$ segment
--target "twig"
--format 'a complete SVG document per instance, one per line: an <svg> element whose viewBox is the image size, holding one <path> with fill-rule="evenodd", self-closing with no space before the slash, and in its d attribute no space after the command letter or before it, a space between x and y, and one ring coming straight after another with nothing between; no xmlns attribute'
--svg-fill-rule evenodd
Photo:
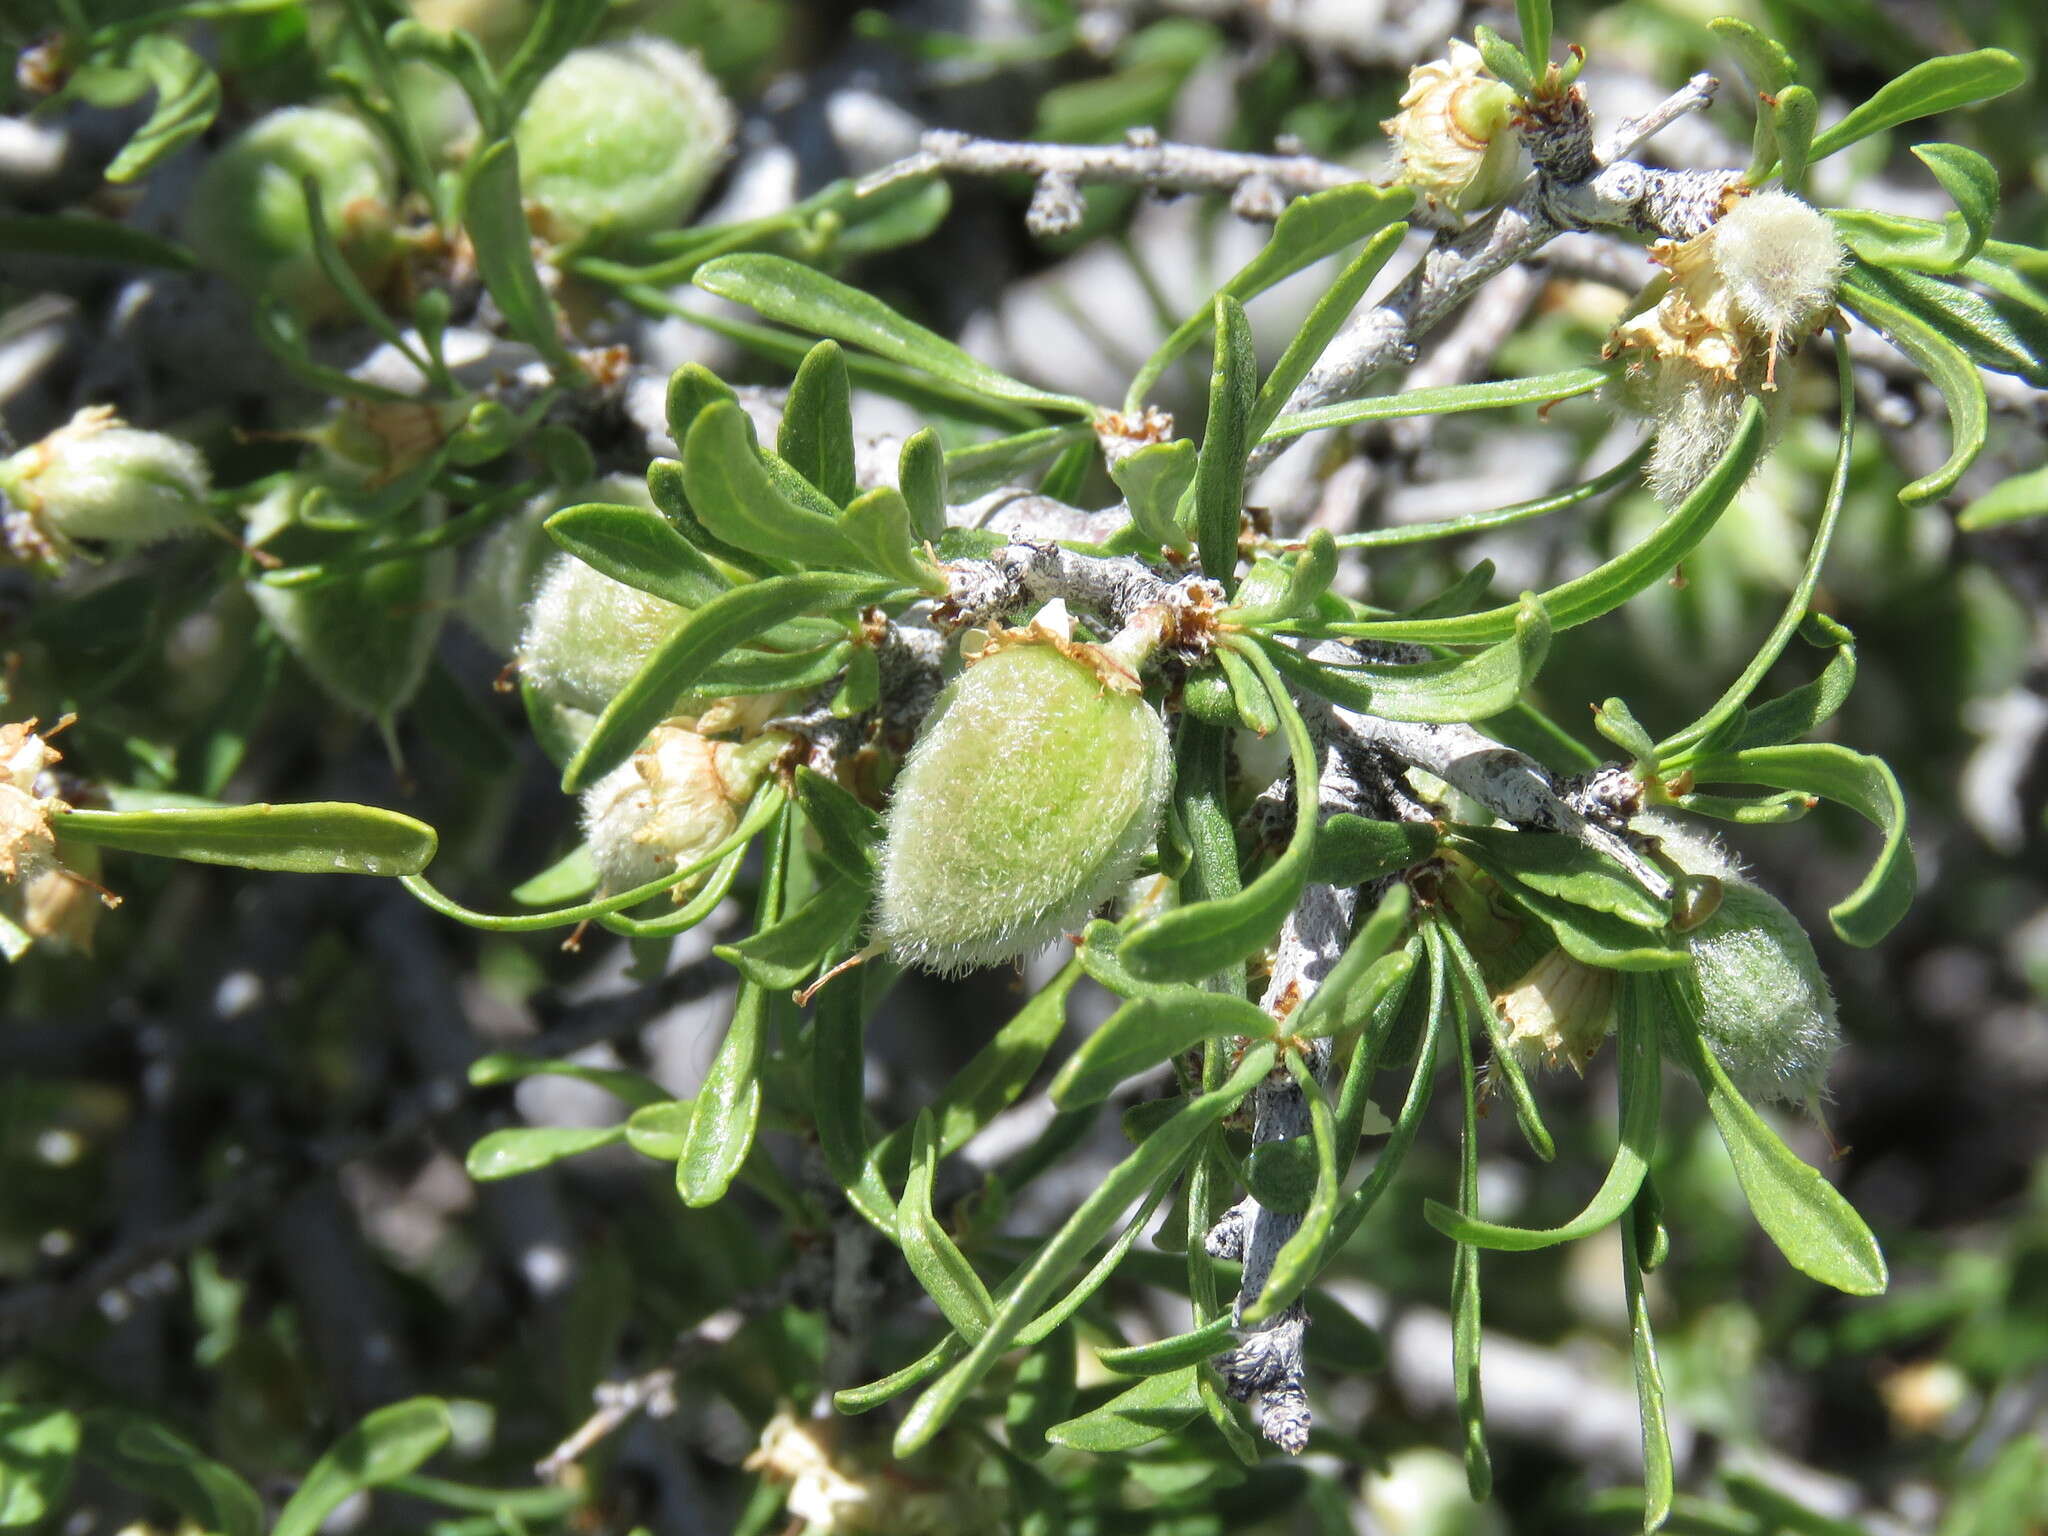
<svg viewBox="0 0 2048 1536"><path fill-rule="evenodd" d="M724 1345L751 1316L783 1304L784 1287L774 1287L720 1310L678 1337L664 1364L625 1380L600 1383L592 1393L596 1411L534 1466L536 1474L543 1482L559 1482L573 1464L644 1411L652 1418L666 1418L676 1411L675 1385L678 1377L699 1356Z"/></svg>

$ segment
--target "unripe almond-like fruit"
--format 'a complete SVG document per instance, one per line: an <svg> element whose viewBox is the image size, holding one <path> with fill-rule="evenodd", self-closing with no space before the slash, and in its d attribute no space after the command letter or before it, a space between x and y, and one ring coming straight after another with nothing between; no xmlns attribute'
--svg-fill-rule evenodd
<svg viewBox="0 0 2048 1536"><path fill-rule="evenodd" d="M1489 74L1476 47L1455 38L1448 44L1448 58L1415 66L1400 102L1403 111L1381 125L1393 140L1401 180L1425 198L1461 213L1501 202L1521 180L1520 141L1510 122L1516 103L1515 91Z"/></svg>
<svg viewBox="0 0 2048 1536"><path fill-rule="evenodd" d="M1079 925L1126 880L1154 841L1170 781L1170 754L1163 722L1127 674L1099 671L1090 648L1063 645L1030 633L995 647L946 687L891 792L881 864L876 937L898 960L949 973L1003 962L1033 951Z"/></svg>
<svg viewBox="0 0 2048 1536"><path fill-rule="evenodd" d="M714 740L672 723L656 728L631 758L584 791L582 810L586 839L607 891L615 894L644 885L711 852L736 829L740 811L788 740L780 735L765 735L743 745ZM678 902L700 881L688 880L674 888Z"/></svg>
<svg viewBox="0 0 2048 1536"><path fill-rule="evenodd" d="M677 225L694 206L729 150L735 128L734 112L696 55L662 38L641 35L571 52L538 84L515 129L523 193L543 216L543 234L561 243L602 235L648 233Z"/></svg>
<svg viewBox="0 0 2048 1536"><path fill-rule="evenodd" d="M1834 1000L1809 939L1793 915L1771 896L1745 881L1724 880L1720 907L1685 938L1694 959L1702 1001L1701 1035L1743 1096L1813 1105L1824 1093L1828 1068L1840 1041Z"/></svg>
<svg viewBox="0 0 2048 1536"><path fill-rule="evenodd" d="M0 485L19 513L8 530L10 544L24 557L53 560L61 556L73 539L143 543L188 530L203 521L211 482L205 460L196 448L176 438L124 426L108 406L81 409L69 423L0 464Z"/></svg>
<svg viewBox="0 0 2048 1536"><path fill-rule="evenodd" d="M184 235L204 263L252 296L275 298L308 323L343 314L345 304L318 264L303 181L310 177L318 187L325 222L352 270L374 287L397 256L393 206L397 191L392 157L376 133L356 117L330 108L294 106L260 118L210 160L198 180L184 218Z"/></svg>
<svg viewBox="0 0 2048 1536"><path fill-rule="evenodd" d="M597 715L634 676L654 651L682 625L691 611L612 578L565 552L549 561L529 609L519 648L520 670L532 687L550 703Z"/></svg>

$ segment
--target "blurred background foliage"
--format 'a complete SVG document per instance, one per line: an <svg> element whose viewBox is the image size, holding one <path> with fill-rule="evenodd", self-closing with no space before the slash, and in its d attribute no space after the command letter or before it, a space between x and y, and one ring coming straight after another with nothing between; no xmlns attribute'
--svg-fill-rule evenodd
<svg viewBox="0 0 2048 1536"><path fill-rule="evenodd" d="M693 934L650 982L617 943L477 933L437 920L387 883L258 875L112 856L103 875L124 897L85 955L38 952L0 979L0 1404L66 1400L147 1417L278 1497L365 1412L425 1392L450 1402L454 1437L433 1472L339 1518L358 1530L775 1530L786 1520L754 1454L779 1405L806 1404L824 1379L825 1325L804 1305L729 1308L784 1283L801 1259L755 1189L706 1210L680 1208L665 1174L620 1146L499 1184L466 1176L467 1148L497 1126L611 1122L618 1106L574 1081L467 1086L472 1059L499 1047L637 1068L686 1093L709 1060L730 981ZM1815 936L1847 1029L1828 1111L1833 1177L1883 1240L1893 1287L1878 1301L1837 1297L1786 1269L1753 1228L1703 1111L1674 1093L1655 1177L1683 1230L1651 1293L1683 1459L1676 1531L2027 1533L2048 1517L2048 524L1959 533L1954 508L2041 457L2041 398L2003 402L1988 455L1948 503L1907 510L1895 493L1944 452L1940 405L1922 383L1864 367L1870 413L1819 604L1859 637L1860 685L1830 732L1890 761L1907 789L1922 890L1906 923L1874 951L1835 942L1823 913L1860 872L1869 828L1823 809L1795 833L1733 839ZM799 196L869 162L899 113L997 135L1111 141L1136 126L1247 149L1293 134L1311 152L1373 167L1408 64L1502 7L1237 4L908 3L872 11L822 0L627 0L603 24L695 47L746 116L745 150L782 149ZM1386 1201L1340 1262L1338 1295L1379 1327L1387 1368L1318 1382L1323 1429L1306 1464L1238 1468L1190 1431L1125 1464L1055 1451L1042 1470L1068 1490L1073 1531L1579 1532L1628 1528L1635 1436L1614 1236L1491 1262L1495 1503L1470 1507L1454 1466L1442 1241L1410 1197ZM58 595L14 571L0 577L0 631L14 711L77 707L68 753L102 779L401 806L441 830L443 868L503 890L574 843L573 809L493 678L504 656L469 628L449 624L394 763L373 729L307 684L221 569L235 551L202 538L80 573ZM1023 229L1024 185L960 184L949 216L913 245L840 263L841 274L1000 366L1085 394L1104 357L1120 382L1189 299L1241 261L1247 237L1220 208L1093 190L1081 229L1044 242ZM1937 128L1998 166L2004 239L2048 241L2044 34L2034 0L1636 0L1559 8L1602 102L1648 103L1696 68L1731 73L1704 21L1735 10L1783 40L1826 100L1854 101L1927 54L1998 44L2028 61L2030 85ZM0 251L6 447L35 441L90 393L204 446L219 486L245 487L295 464L321 407L219 316L180 353L103 320L135 294L122 268ZM1776 456L1674 582L1554 647L1539 693L1560 719L1618 694L1656 731L1710 704L1792 588L1835 449L1828 395L1815 369ZM1416 450L1369 438L1387 465L1362 521L1417 520L1532 495L1632 428L1590 399L1446 421ZM321 70L352 57L341 5L316 2L209 19L193 31L223 90L195 156L269 109L326 96ZM1502 601L1629 545L1658 513L1646 491L1542 531L1375 555L1367 595L1395 606L1493 558ZM1017 995L1004 975L906 982L871 1033L870 1089L903 1120L965 1061ZM1536 1166L1503 1123L1489 1123L1482 1183L1496 1219L1546 1226L1575 1211L1602 1160L1612 1059L1542 1083L1561 1159ZM125 190L97 179L145 109L72 106L54 168L0 154L0 218L80 208L171 228L189 169ZM661 1366L676 1336L724 1314L731 1336L679 1355L672 1411L627 1425L559 1492L529 1470L588 1415L594 1386ZM1508 375L1574 367L1598 351L1623 295L1557 270L1498 359ZM136 1441L78 1472L47 1529L171 1528L182 1498ZM1922 212L1929 188L1894 133L1822 166L1816 199ZM1016 1210L963 1181L940 1192L955 1219L1041 1225L1117 1153L1111 1125ZM864 1354L873 1375L923 1350L932 1326L900 1276L882 1276ZM531 17L509 0L417 0L415 14L509 58ZM1711 121L1659 145L1687 163L1742 163L1748 122L1729 94ZM1454 1183L1455 1109L1446 1100L1417 1150L1410 1189ZM964 1489L984 1448L966 1435L907 1474L919 1489ZM8 0L0 36L15 51L78 7ZM0 1406L0 1477L34 1463L36 1426ZM1163 402L1192 425L1201 410L1200 364L1167 376ZM722 346L723 376L781 385L789 370ZM990 1530L989 1511L937 1503L919 1514L937 1530ZM839 1453L878 1465L886 1428L850 1419ZM1116 1294L1117 1322L1142 1337L1157 1300L1135 1285ZM618 324L650 356L686 355L652 320ZM149 15L150 0L91 0L95 26ZM1103 300L1109 267L1157 304ZM1340 43L1423 29L1405 52ZM1083 1404L1108 1395L1081 1350ZM1286 321L1253 310L1269 356ZM1077 1004L1072 1030L1107 1011L1098 995ZM1777 684L1812 674L1797 646Z"/></svg>

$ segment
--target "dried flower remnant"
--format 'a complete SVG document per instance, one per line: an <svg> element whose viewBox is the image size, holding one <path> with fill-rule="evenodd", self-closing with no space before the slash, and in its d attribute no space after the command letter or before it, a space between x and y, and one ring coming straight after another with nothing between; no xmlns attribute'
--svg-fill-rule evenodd
<svg viewBox="0 0 2048 1536"><path fill-rule="evenodd" d="M1521 143L1511 121L1517 102L1515 91L1488 73L1477 49L1460 39L1449 42L1447 58L1415 66L1400 102L1403 111L1380 125L1393 140L1399 179L1430 201L1462 214L1501 202L1521 180Z"/></svg>
<svg viewBox="0 0 2048 1536"><path fill-rule="evenodd" d="M1555 1066L1567 1063L1580 1074L1615 1026L1616 973L1584 964L1557 947L1550 950L1519 979L1494 999L1496 1008L1509 1027L1508 1041L1525 1063Z"/></svg>
<svg viewBox="0 0 2048 1536"><path fill-rule="evenodd" d="M1668 283L1655 304L1621 322L1609 339L1606 356L1626 355L1630 363L1625 399L1657 425L1649 472L1651 486L1665 505L1679 504L1703 481L1736 433L1747 396L1774 396L1778 358L1830 315L1847 254L1826 217L1787 192L1771 191L1744 198L1704 232L1684 242L1660 242L1651 258L1667 269Z"/></svg>
<svg viewBox="0 0 2048 1536"><path fill-rule="evenodd" d="M657 728L634 756L586 790L582 804L585 836L608 893L617 893L643 886L710 853L736 829L741 810L768 769L786 746L787 738L773 732L744 744L715 740L672 722ZM681 881L672 893L678 902L685 898L702 879Z"/></svg>
<svg viewBox="0 0 2048 1536"><path fill-rule="evenodd" d="M60 855L50 818L72 808L59 796L52 768L63 758L31 720L0 725L0 876L8 885L0 894L0 952L12 961L34 941L49 941L61 948L89 951L100 908L118 906L120 900L96 885L97 850L87 847ZM60 730L71 722L68 716L55 729Z"/></svg>

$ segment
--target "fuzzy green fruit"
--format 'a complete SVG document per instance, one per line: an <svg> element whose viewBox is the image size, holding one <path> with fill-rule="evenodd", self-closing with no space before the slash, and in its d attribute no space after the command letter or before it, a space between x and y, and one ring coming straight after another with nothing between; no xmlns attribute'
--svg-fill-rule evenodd
<svg viewBox="0 0 2048 1536"><path fill-rule="evenodd" d="M1744 1097L1813 1105L1823 1096L1829 1064L1840 1042L1835 1003L1809 939L1793 915L1771 896L1745 881L1725 880L1720 907L1685 938L1694 959L1702 1002L1700 1034Z"/></svg>
<svg viewBox="0 0 2048 1536"><path fill-rule="evenodd" d="M608 577L571 555L561 552L549 562L528 611L527 625L519 644L520 669L527 682L546 702L597 715L690 615L690 610Z"/></svg>
<svg viewBox="0 0 2048 1536"><path fill-rule="evenodd" d="M107 406L80 410L68 424L0 464L0 488L15 505L9 516L8 542L19 554L43 563L59 563L74 539L140 544L189 530L205 519L210 480L204 457L191 445L163 434L126 428Z"/></svg>
<svg viewBox="0 0 2048 1536"><path fill-rule="evenodd" d="M642 35L571 52L540 82L514 129L524 195L544 217L543 234L564 244L594 236L648 233L677 225L694 206L729 150L735 126L733 111L696 55L660 38Z"/></svg>
<svg viewBox="0 0 2048 1536"><path fill-rule="evenodd" d="M296 107L273 112L254 123L209 162L200 176L184 219L185 238L206 265L255 298L273 297L308 324L343 314L343 301L318 264L303 181L310 177L319 189L325 221L345 259L358 276L373 287L390 268L399 250L394 232L395 173L389 152L374 131L350 114L326 108Z"/></svg>
<svg viewBox="0 0 2048 1536"><path fill-rule="evenodd" d="M1142 696L1108 687L1094 667L1050 643L1009 643L969 668L944 691L893 788L882 855L876 937L897 960L947 972L1000 963L1031 952L1081 924L1132 872L1155 838L1170 781L1170 753L1162 720Z"/></svg>

